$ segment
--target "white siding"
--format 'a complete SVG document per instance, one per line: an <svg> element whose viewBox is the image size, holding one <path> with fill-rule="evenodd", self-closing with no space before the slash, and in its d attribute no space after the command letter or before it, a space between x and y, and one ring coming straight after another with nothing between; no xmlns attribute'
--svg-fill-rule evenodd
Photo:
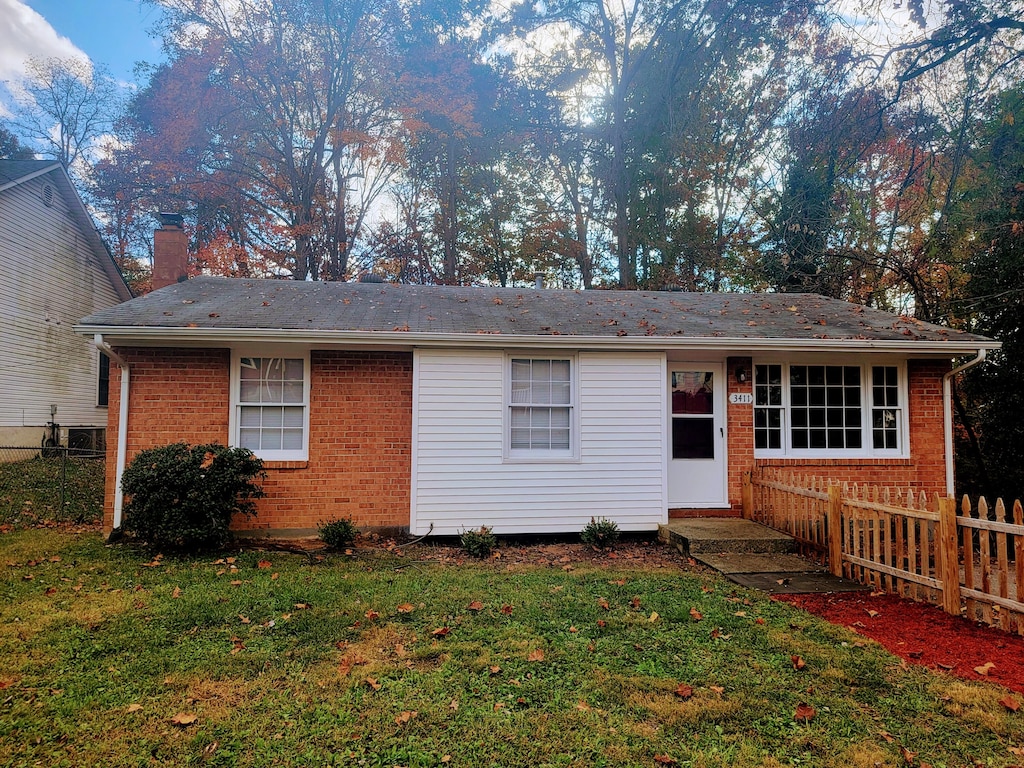
<svg viewBox="0 0 1024 768"><path fill-rule="evenodd" d="M578 357L580 446L579 462L528 462L503 459L503 387L506 358L502 352L418 351L415 360L412 530L416 534L425 534L433 522L433 534L450 535L485 524L498 533L536 533L579 532L593 516L616 520L621 530L653 530L666 519L664 434L665 392L663 355L646 353L630 354L580 353Z"/></svg>
<svg viewBox="0 0 1024 768"><path fill-rule="evenodd" d="M121 301L72 215L58 185L46 174L0 193L0 326L4 330L0 347L0 427L42 426L50 419L50 404L57 405L57 421L64 427L106 427L107 409L97 407L98 353L89 340L73 334L72 325L83 317L99 309L116 304ZM48 183L53 189L53 206L43 205L43 190Z"/></svg>

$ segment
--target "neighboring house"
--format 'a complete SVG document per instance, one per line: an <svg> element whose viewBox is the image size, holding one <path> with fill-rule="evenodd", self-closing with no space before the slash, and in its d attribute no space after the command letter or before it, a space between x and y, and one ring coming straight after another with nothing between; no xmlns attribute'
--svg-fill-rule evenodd
<svg viewBox="0 0 1024 768"><path fill-rule="evenodd" d="M846 480L886 482L942 494L951 478L949 427L944 430L944 384L955 356L979 356L1000 345L991 340L815 295L546 290L196 278L82 319L76 330L110 347L126 374L112 370L110 431L121 439L109 448L106 529L120 523L121 497L114 492L118 467L142 448L178 441L220 443L251 448L265 460L269 475L257 517L238 527L291 534L313 530L319 521L350 516L360 528L408 528L412 534L452 534L485 524L498 533L579 532L592 516L612 519L625 531L653 530L671 516L740 514L742 474L759 465L787 466Z"/></svg>
<svg viewBox="0 0 1024 768"><path fill-rule="evenodd" d="M102 446L107 420L107 365L94 346L74 333L73 324L82 316L126 301L132 296L61 163L37 160L0 160L0 301L0 325L3 329L3 342L0 346L0 446L40 446L50 417L61 425L61 442L83 447Z"/></svg>

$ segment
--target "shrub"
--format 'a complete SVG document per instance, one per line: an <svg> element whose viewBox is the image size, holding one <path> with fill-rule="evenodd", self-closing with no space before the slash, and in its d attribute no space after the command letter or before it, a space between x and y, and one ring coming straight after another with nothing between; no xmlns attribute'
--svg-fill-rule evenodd
<svg viewBox="0 0 1024 768"><path fill-rule="evenodd" d="M492 532L490 527L482 526L477 530L464 531L461 535L461 545L463 550L469 555L476 558L486 558L497 545L497 539Z"/></svg>
<svg viewBox="0 0 1024 768"><path fill-rule="evenodd" d="M262 461L249 450L213 444L192 446L178 443L141 451L126 469L122 479L122 487L125 497L123 530L152 547L191 552L224 546L231 538L229 527L233 515L255 516L255 499L265 496L262 488L253 481L266 478Z"/></svg>
<svg viewBox="0 0 1024 768"><path fill-rule="evenodd" d="M620 534L617 524L612 520L601 517L595 520L592 516L590 521L583 529L580 535L582 541L591 546L601 548L611 547L617 542Z"/></svg>
<svg viewBox="0 0 1024 768"><path fill-rule="evenodd" d="M354 540L359 531L353 522L351 518L341 518L319 523L318 528L319 537L329 548L338 549L350 545Z"/></svg>

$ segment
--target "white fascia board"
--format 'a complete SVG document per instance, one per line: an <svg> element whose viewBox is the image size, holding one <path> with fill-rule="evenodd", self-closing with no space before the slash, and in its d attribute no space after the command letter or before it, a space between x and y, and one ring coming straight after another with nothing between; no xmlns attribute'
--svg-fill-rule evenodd
<svg viewBox="0 0 1024 768"><path fill-rule="evenodd" d="M779 339L712 337L620 337L569 335L552 335L548 336L486 333L474 334L431 334L391 331L339 331L335 330L297 331L290 329L170 328L160 327L75 325L76 333L91 337L99 332L114 346L143 346L226 347L241 343L270 344L292 343L318 348L339 347L378 347L391 349L436 348L564 348L578 350L714 350L732 352L776 351L780 352L835 351L864 351L919 355L931 355L948 358L977 353L979 349L993 350L1001 348L1001 342L989 340L975 341L936 341L844 339Z"/></svg>

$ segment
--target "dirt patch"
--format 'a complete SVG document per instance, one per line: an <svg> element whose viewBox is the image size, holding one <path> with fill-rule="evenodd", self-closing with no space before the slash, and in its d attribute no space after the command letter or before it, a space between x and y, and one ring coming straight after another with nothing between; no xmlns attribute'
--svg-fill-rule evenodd
<svg viewBox="0 0 1024 768"><path fill-rule="evenodd" d="M774 599L789 603L880 643L890 652L910 663L949 673L963 679L995 682L1019 693L1024 693L1024 637L1008 634L1000 630L946 614L937 607L885 594L859 592L812 595L776 595Z"/></svg>

